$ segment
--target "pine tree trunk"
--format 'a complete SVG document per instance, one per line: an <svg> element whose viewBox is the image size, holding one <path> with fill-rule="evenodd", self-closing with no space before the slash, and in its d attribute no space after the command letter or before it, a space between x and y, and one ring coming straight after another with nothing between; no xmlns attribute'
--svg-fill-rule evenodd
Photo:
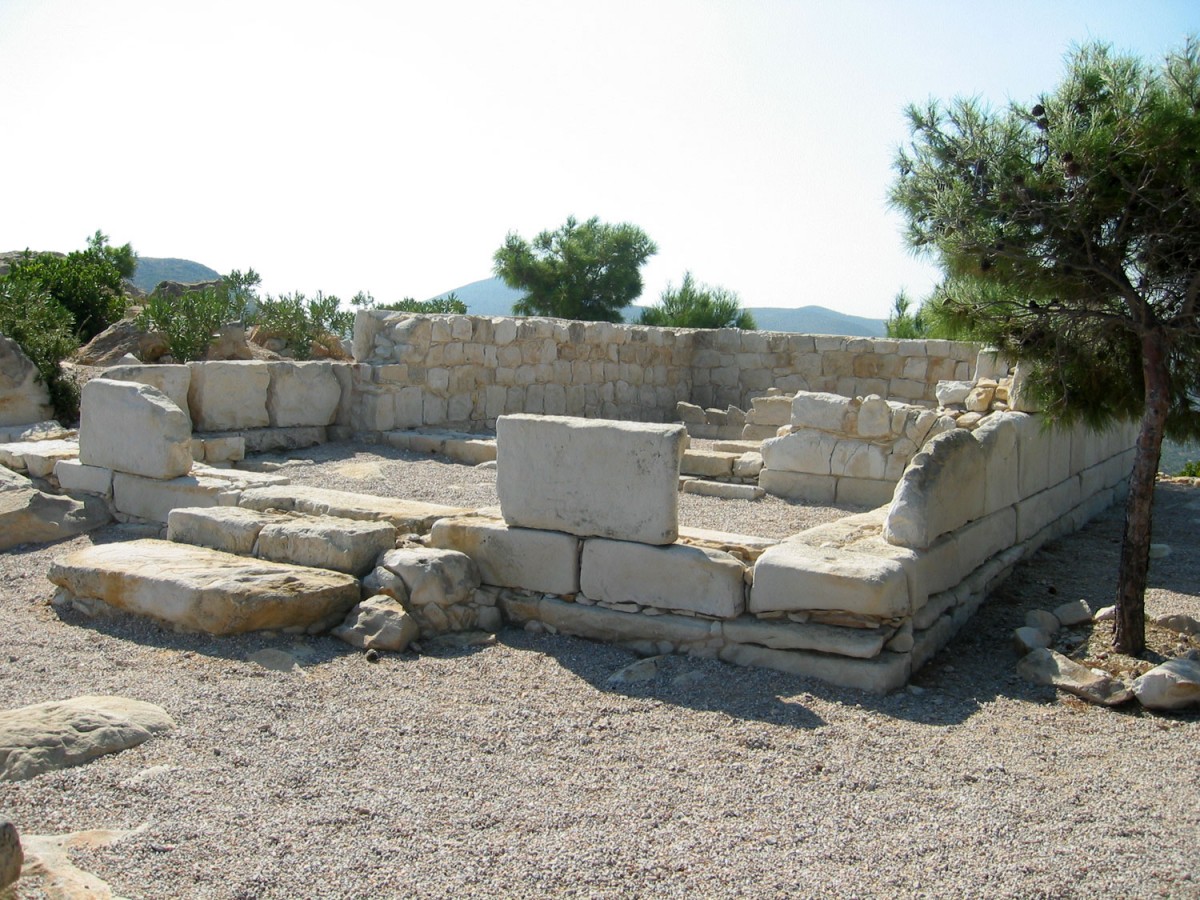
<svg viewBox="0 0 1200 900"><path fill-rule="evenodd" d="M1145 624L1144 599L1147 583L1150 545L1152 537L1152 510L1156 478L1169 403L1168 349L1165 332L1155 327L1142 335L1142 353L1145 405L1137 442L1126 507L1125 527L1118 574L1114 650L1131 655L1140 655L1145 647Z"/></svg>

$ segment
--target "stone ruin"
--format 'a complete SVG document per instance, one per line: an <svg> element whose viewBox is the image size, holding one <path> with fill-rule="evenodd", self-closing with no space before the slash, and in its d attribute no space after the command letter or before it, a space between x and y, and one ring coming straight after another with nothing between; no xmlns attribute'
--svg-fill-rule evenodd
<svg viewBox="0 0 1200 900"><path fill-rule="evenodd" d="M50 457L21 442L0 446L0 463L33 473L75 496L102 498L117 518L164 523L167 539L89 547L56 562L50 574L62 602L94 615L117 609L216 634L264 629L337 634L359 646L400 647L417 636L518 624L628 645L645 654L685 653L792 672L876 692L898 688L953 636L1018 561L1051 538L1078 527L1120 497L1131 465L1133 430L1044 429L1040 416L1022 411L1008 366L968 345L452 316L415 316L367 310L355 324L355 363L219 362L115 367L85 386L77 450ZM246 454L357 436L497 466L498 510L474 510L288 485L283 475L246 468ZM677 519L682 488L749 499L767 492L794 499L868 506L869 510L780 540L687 529ZM689 432L728 427L744 406L740 434L705 450L689 449Z"/></svg>

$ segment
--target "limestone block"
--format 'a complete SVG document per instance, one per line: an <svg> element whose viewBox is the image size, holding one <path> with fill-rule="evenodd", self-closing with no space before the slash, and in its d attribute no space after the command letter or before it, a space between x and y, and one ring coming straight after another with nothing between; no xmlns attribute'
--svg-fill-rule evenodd
<svg viewBox="0 0 1200 900"><path fill-rule="evenodd" d="M896 489L884 529L884 534L889 543L919 549L930 546L937 537L983 515L985 494L984 454L978 442L970 432L958 429L938 435L914 457Z"/></svg>
<svg viewBox="0 0 1200 900"><path fill-rule="evenodd" d="M330 363L326 361L308 361L304 362L273 362L269 364L270 378L265 401L271 427L324 426L332 424L336 419L341 396L341 387Z"/></svg>
<svg viewBox="0 0 1200 900"><path fill-rule="evenodd" d="M557 631L594 640L617 643L641 640L668 641L678 645L703 644L720 635L720 624L702 619L669 614L650 616L536 596L528 596L506 593L500 596L500 605L506 617L518 623L538 621L554 627Z"/></svg>
<svg viewBox="0 0 1200 900"><path fill-rule="evenodd" d="M989 559L1017 543L1017 510L1012 507L1005 507L982 518L966 524L953 534L957 544L961 577L965 577Z"/></svg>
<svg viewBox="0 0 1200 900"><path fill-rule="evenodd" d="M851 400L847 397L825 392L809 392L801 391L796 394L792 401L791 416L791 424L801 427L833 432L842 432L846 417L850 410Z"/></svg>
<svg viewBox="0 0 1200 900"><path fill-rule="evenodd" d="M495 460L497 455L496 442L490 439L472 438L450 438L445 441L443 449L444 454L452 460L469 465L477 465Z"/></svg>
<svg viewBox="0 0 1200 900"><path fill-rule="evenodd" d="M361 576L371 571L379 554L395 547L397 530L388 522L341 519L330 516L292 518L267 524L261 529L254 551L259 558L331 570Z"/></svg>
<svg viewBox="0 0 1200 900"><path fill-rule="evenodd" d="M20 490L33 490L33 485L29 478L10 469L0 464L0 492ZM78 465L77 461L62 461L65 462L71 462Z"/></svg>
<svg viewBox="0 0 1200 900"><path fill-rule="evenodd" d="M434 548L456 550L472 558L478 567L482 582L486 584L564 595L577 593L579 589L579 571L580 543L577 537L560 532L511 527L501 520L478 516L441 519L434 524L430 534L430 545Z"/></svg>
<svg viewBox="0 0 1200 900"><path fill-rule="evenodd" d="M746 424L773 426L776 427L791 424L792 408L792 397L785 395L777 396L762 396L753 398L751 402L751 408L746 415Z"/></svg>
<svg viewBox="0 0 1200 900"><path fill-rule="evenodd" d="M695 450L689 449L684 452L681 462L680 469L681 474L715 478L731 476L734 462L739 457L735 454L708 450Z"/></svg>
<svg viewBox="0 0 1200 900"><path fill-rule="evenodd" d="M1200 661L1176 657L1153 669L1133 681L1132 690L1141 704L1148 709L1176 710L1200 705Z"/></svg>
<svg viewBox="0 0 1200 900"><path fill-rule="evenodd" d="M1017 442L1019 437L1018 414L1003 412L987 416L973 432L983 451L985 480L984 507L987 514L1015 504L1019 498L1019 475Z"/></svg>
<svg viewBox="0 0 1200 900"><path fill-rule="evenodd" d="M193 630L219 635L265 630L325 631L341 620L359 598L358 583L351 575L240 557L213 550L157 540L149 539L90 546L53 563L47 578L78 598L95 598L118 610L150 617Z"/></svg>
<svg viewBox="0 0 1200 900"><path fill-rule="evenodd" d="M911 670L910 655L886 652L870 660L814 652L777 650L751 645L735 644L724 647L718 654L721 660L738 665L772 669L806 677L811 677L836 685L882 694L903 686L908 680Z"/></svg>
<svg viewBox="0 0 1200 900"><path fill-rule="evenodd" d="M757 478L764 466L764 462L760 452L754 450L740 453L734 461L733 466L733 476L741 478Z"/></svg>
<svg viewBox="0 0 1200 900"><path fill-rule="evenodd" d="M358 648L403 652L419 633L419 626L414 618L407 613L401 603L388 595L377 595L367 598L352 608L343 623L332 630L331 634Z"/></svg>
<svg viewBox="0 0 1200 900"><path fill-rule="evenodd" d="M1015 507L1017 516L1017 541L1024 541L1034 536L1044 528L1071 512L1079 503L1081 490L1080 479L1076 477L1021 500Z"/></svg>
<svg viewBox="0 0 1200 900"><path fill-rule="evenodd" d="M896 483L889 480L842 476L837 478L834 500L837 504L868 507L878 507L888 505L893 499Z"/></svg>
<svg viewBox="0 0 1200 900"><path fill-rule="evenodd" d="M23 440L0 444L0 465L16 472L27 472L26 455L33 454L44 457L55 456L62 458L78 457L78 441L67 438Z"/></svg>
<svg viewBox="0 0 1200 900"><path fill-rule="evenodd" d="M752 501L765 496L765 490L755 485L708 481L693 479L683 481L682 493L716 497L724 499Z"/></svg>
<svg viewBox="0 0 1200 900"><path fill-rule="evenodd" d="M722 623L722 634L727 641L738 644L756 644L779 650L809 650L865 659L877 657L892 632L890 628L859 629L818 624L763 620L750 616L745 616Z"/></svg>
<svg viewBox="0 0 1200 900"><path fill-rule="evenodd" d="M191 378L191 369L185 364L148 364L144 365L122 365L106 368L101 377L110 380L129 382L135 382L152 386L164 394L190 418L188 395Z"/></svg>
<svg viewBox="0 0 1200 900"><path fill-rule="evenodd" d="M201 440L201 443L205 461L209 463L224 462L236 462L244 459L246 451L246 441L243 435L215 437L207 437Z"/></svg>
<svg viewBox="0 0 1200 900"><path fill-rule="evenodd" d="M512 415L497 420L497 489L505 520L512 525L663 545L672 543L678 535L677 484L686 437L684 426L582 419L552 416Z"/></svg>
<svg viewBox="0 0 1200 900"><path fill-rule="evenodd" d="M206 547L212 549L240 555L252 555L260 531L268 524L288 520L283 514L232 507L184 508L171 509L167 518L167 539L174 542Z"/></svg>
<svg viewBox="0 0 1200 900"><path fill-rule="evenodd" d="M816 475L831 475L831 459L839 440L832 435L808 429L781 436L763 440L761 451L765 468L776 471L788 471Z"/></svg>
<svg viewBox="0 0 1200 900"><path fill-rule="evenodd" d="M970 381L939 381L935 389L935 395L939 405L943 407L965 403L975 385Z"/></svg>
<svg viewBox="0 0 1200 900"><path fill-rule="evenodd" d="M169 479L188 473L192 465L191 442L191 423L187 415L162 392L149 385L96 378L84 385L82 390L79 458L81 463L152 478Z"/></svg>
<svg viewBox="0 0 1200 900"><path fill-rule="evenodd" d="M996 384L980 382L975 385L964 402L966 408L969 412L986 413L990 410L996 391Z"/></svg>
<svg viewBox="0 0 1200 900"><path fill-rule="evenodd" d="M838 610L883 618L910 615L912 611L904 567L895 560L841 550L810 547L799 543L784 543L766 550L755 564L749 606L751 613L800 610Z"/></svg>
<svg viewBox="0 0 1200 900"><path fill-rule="evenodd" d="M836 498L837 479L830 475L817 475L798 472L781 471L765 468L759 474L759 484L767 493L787 499L804 500L815 503L834 503Z"/></svg>
<svg viewBox="0 0 1200 900"><path fill-rule="evenodd" d="M116 471L113 476L113 505L120 513L163 523L167 522L171 510L180 507L210 507L220 505L232 505L237 493L229 481L209 476L188 475L169 480L153 479Z"/></svg>
<svg viewBox="0 0 1200 900"><path fill-rule="evenodd" d="M730 619L741 614L745 608L744 589L744 565L729 553L701 547L678 544L664 547L621 541L591 539L584 542L581 564L580 585L584 594L595 600L616 603L632 602L660 609L687 611Z"/></svg>
<svg viewBox="0 0 1200 900"><path fill-rule="evenodd" d="M77 459L79 452L78 442L63 440L31 442L23 452L22 459L27 474L34 478L49 478L58 462Z"/></svg>
<svg viewBox="0 0 1200 900"><path fill-rule="evenodd" d="M251 509L273 509L359 520L390 522L400 534L426 534L435 521L443 517L461 515L472 511L464 508L296 485L249 488L241 493L238 505Z"/></svg>
<svg viewBox="0 0 1200 900"><path fill-rule="evenodd" d="M117 696L86 695L63 701L54 701L0 711L0 781L23 781L44 773L83 764L103 755L128 749L174 727L175 723L165 710L153 704ZM97 896L99 892L77 889L73 892L66 890L58 896ZM0 881L0 892L8 885Z"/></svg>
<svg viewBox="0 0 1200 900"><path fill-rule="evenodd" d="M195 430L201 432L237 430L268 427L272 423L266 406L271 377L269 365L264 362L239 360L194 362L188 363L191 373L188 399Z"/></svg>
<svg viewBox="0 0 1200 900"><path fill-rule="evenodd" d="M838 440L830 459L831 474L861 479L881 480L885 478L887 464L886 453L882 446L855 440Z"/></svg>
<svg viewBox="0 0 1200 900"><path fill-rule="evenodd" d="M891 432L892 410L886 401L877 395L872 394L865 398L859 408L856 425L857 433L860 437L867 438L887 437Z"/></svg>
<svg viewBox="0 0 1200 900"><path fill-rule="evenodd" d="M16 425L40 422L51 419L54 414L46 385L42 380L35 365L26 355L16 341L0 334L0 425Z"/></svg>
<svg viewBox="0 0 1200 900"><path fill-rule="evenodd" d="M86 532L109 522L111 516L104 501L92 496L79 501L65 496L48 494L34 489L18 487L0 492L0 551L25 543L38 543L55 540Z"/></svg>

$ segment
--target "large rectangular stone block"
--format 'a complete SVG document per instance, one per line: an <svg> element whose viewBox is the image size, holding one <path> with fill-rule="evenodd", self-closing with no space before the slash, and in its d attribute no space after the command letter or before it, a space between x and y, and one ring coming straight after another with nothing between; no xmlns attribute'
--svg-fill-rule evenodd
<svg viewBox="0 0 1200 900"><path fill-rule="evenodd" d="M79 459L82 464L159 479L171 479L185 474L192 468L191 423L187 415L161 391L147 384L96 378L84 385L82 390Z"/></svg>
<svg viewBox="0 0 1200 900"><path fill-rule="evenodd" d="M209 361L188 363L191 375L188 398L195 430L203 432L269 427L271 423L267 408L267 398L270 381L270 368L264 361Z"/></svg>
<svg viewBox="0 0 1200 900"><path fill-rule="evenodd" d="M323 361L301 362L270 362L270 381L265 401L271 427L328 426L336 421L342 390L331 363Z"/></svg>
<svg viewBox="0 0 1200 900"><path fill-rule="evenodd" d="M238 491L226 480L205 476L188 475L169 480L151 479L115 471L113 478L113 506L121 513L163 523L167 522L171 510L180 507L211 507L221 505L235 505Z"/></svg>
<svg viewBox="0 0 1200 900"><path fill-rule="evenodd" d="M560 532L511 527L501 520L479 516L440 519L434 524L430 536L430 545L437 548L456 550L471 557L478 566L482 583L561 595L572 594L579 592L580 540L575 536Z"/></svg>
<svg viewBox="0 0 1200 900"><path fill-rule="evenodd" d="M673 543L678 534L678 477L687 434L683 426L517 414L497 419L497 487L503 516L510 525L661 545Z"/></svg>
<svg viewBox="0 0 1200 900"><path fill-rule="evenodd" d="M112 380L142 383L154 387L163 393L184 412L190 416L188 397L191 375L189 366L182 364L143 364L108 367L101 377Z"/></svg>
<svg viewBox="0 0 1200 900"><path fill-rule="evenodd" d="M54 468L54 474L63 490L69 493L75 491L97 494L103 496L111 496L112 488L113 470L105 467L90 466L81 463L77 460L64 459L56 462Z"/></svg>
<svg viewBox="0 0 1200 900"><path fill-rule="evenodd" d="M730 554L723 551L679 544L663 547L620 541L593 539L584 542L581 565L580 584L583 593L591 599L617 603L631 602L660 609L689 611L722 618L733 618L744 612L744 565Z"/></svg>
<svg viewBox="0 0 1200 900"><path fill-rule="evenodd" d="M801 610L839 610L883 618L906 616L912 612L905 570L900 562L861 553L807 546L799 543L788 542L766 550L755 564L753 585L750 594L749 611L753 613Z"/></svg>

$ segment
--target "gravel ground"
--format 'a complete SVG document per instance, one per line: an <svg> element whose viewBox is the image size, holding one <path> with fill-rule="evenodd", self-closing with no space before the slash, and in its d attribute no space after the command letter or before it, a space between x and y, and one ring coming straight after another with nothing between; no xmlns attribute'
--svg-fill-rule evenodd
<svg viewBox="0 0 1200 900"><path fill-rule="evenodd" d="M1200 896L1200 714L1158 715L1093 707L1016 678L1009 636L1027 611L1083 596L1096 606L1111 602L1121 516L1112 512L1078 534L1049 545L1010 578L956 641L914 678L915 687L883 698L782 674L672 656L653 681L614 689L605 679L635 657L617 647L508 629L491 646L426 648L425 654L386 655L375 664L337 640L255 636L221 639L176 634L133 619L94 621L51 610L45 573L52 558L93 541L118 540L132 530L115 526L73 541L0 554L0 709L87 693L117 693L163 705L179 723L174 731L121 754L0 788L0 808L28 835L98 828L145 829L108 847L74 852L75 862L128 898L349 898L473 896L855 897L870 896L1099 897ZM296 481L471 505L495 503L492 473L381 451L381 458L336 447L300 454L321 462L288 466ZM1196 565L1200 490L1161 485L1155 530L1175 551L1152 569L1149 611L1200 614L1200 569ZM682 518L691 524L763 533L773 521L815 523L843 513L771 501L753 504L683 497ZM263 647L289 651L302 663L290 672L271 671L246 660Z"/></svg>

